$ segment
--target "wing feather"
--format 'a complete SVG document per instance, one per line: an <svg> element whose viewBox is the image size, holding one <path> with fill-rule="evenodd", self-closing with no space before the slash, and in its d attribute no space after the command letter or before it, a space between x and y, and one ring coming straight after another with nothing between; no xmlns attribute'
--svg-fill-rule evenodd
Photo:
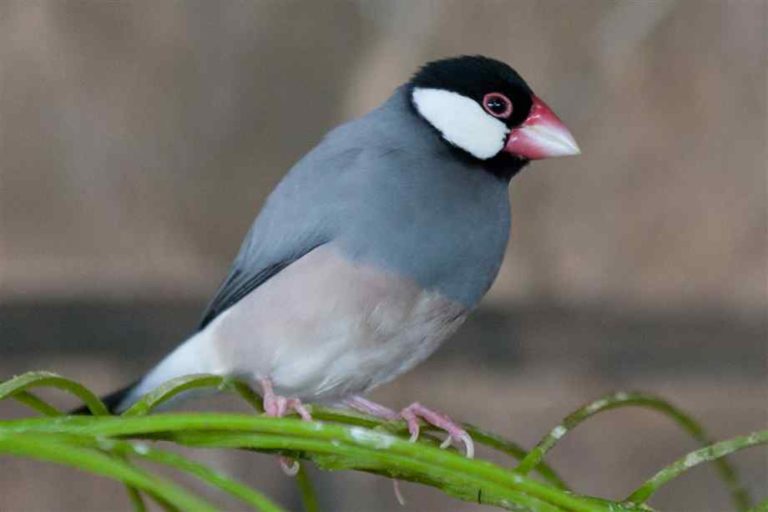
<svg viewBox="0 0 768 512"><path fill-rule="evenodd" d="M321 244L307 247L304 251L267 265L263 268L254 271L236 264L217 292L214 298L207 307L199 326L200 330L204 329L210 322L227 309L265 282L295 261Z"/></svg>

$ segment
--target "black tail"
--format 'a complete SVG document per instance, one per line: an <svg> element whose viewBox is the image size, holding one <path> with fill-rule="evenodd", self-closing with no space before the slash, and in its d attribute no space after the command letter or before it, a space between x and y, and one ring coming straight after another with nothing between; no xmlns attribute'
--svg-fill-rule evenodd
<svg viewBox="0 0 768 512"><path fill-rule="evenodd" d="M123 388L117 390L101 398L102 402L104 403L111 414L115 414L117 408L128 394L138 383L137 381ZM84 405L72 410L67 414L74 415L91 415L91 413L87 406Z"/></svg>

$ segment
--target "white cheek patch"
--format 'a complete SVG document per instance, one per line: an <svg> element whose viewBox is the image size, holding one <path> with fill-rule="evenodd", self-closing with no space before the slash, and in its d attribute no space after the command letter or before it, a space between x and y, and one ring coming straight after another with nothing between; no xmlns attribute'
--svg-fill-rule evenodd
<svg viewBox="0 0 768 512"><path fill-rule="evenodd" d="M503 122L486 113L478 103L467 97L447 90L426 88L415 88L412 95L414 104L419 113L441 133L446 140L480 159L488 159L499 153L504 146L509 129Z"/></svg>

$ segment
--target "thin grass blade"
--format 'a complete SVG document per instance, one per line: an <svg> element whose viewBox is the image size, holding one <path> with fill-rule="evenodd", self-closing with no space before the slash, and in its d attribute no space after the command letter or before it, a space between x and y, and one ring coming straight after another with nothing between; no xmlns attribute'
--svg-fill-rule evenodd
<svg viewBox="0 0 768 512"><path fill-rule="evenodd" d="M216 507L197 497L175 484L139 469L125 462L95 450L69 443L51 440L50 435L20 434L8 435L0 434L0 453L9 455L22 456L65 465L121 481L135 488L146 491L183 510L205 512L216 512Z"/></svg>
<svg viewBox="0 0 768 512"><path fill-rule="evenodd" d="M527 474L541 463L545 455L571 430L589 418L604 411L625 407L634 406L648 408L661 413L672 419L703 446L711 445L712 441L701 426L690 416L664 399L648 394L637 392L617 392L583 406L567 416L562 422L551 430L528 454L515 469L516 473ZM730 492L732 500L737 510L743 511L749 508L751 504L751 497L739 478L735 469L726 459L721 457L714 460L718 474Z"/></svg>
<svg viewBox="0 0 768 512"><path fill-rule="evenodd" d="M691 452L658 472L635 491L627 498L627 502L640 504L645 502L662 486L683 473L703 463L718 460L728 455L753 446L764 444L768 444L768 430L753 433L746 436L741 436L719 442L695 451Z"/></svg>
<svg viewBox="0 0 768 512"><path fill-rule="evenodd" d="M29 389L37 387L53 387L67 392L77 397L86 405L93 415L107 415L109 414L105 406L97 396L79 383L50 372L29 372L13 378L0 384L0 400L10 398L19 393L23 393Z"/></svg>

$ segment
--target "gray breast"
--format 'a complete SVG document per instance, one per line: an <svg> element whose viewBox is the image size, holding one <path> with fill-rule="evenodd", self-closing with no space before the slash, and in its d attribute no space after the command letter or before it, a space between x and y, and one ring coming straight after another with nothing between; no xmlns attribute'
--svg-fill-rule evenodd
<svg viewBox="0 0 768 512"><path fill-rule="evenodd" d="M468 307L474 307L495 279L502 261L508 239L510 216L507 182L492 175L473 162L457 157L430 127L410 110L400 91L380 109L333 132L327 141L329 147L358 147L355 159L334 177L334 191L339 215L338 240L341 248L350 258L393 271Z"/></svg>

